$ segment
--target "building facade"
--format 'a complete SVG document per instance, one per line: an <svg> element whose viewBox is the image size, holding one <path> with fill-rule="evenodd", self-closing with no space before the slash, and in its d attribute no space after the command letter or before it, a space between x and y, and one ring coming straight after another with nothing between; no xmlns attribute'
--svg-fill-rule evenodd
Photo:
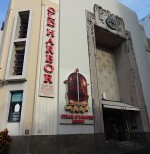
<svg viewBox="0 0 150 154"><path fill-rule="evenodd" d="M150 97L149 99L150 83L148 82L150 75L149 66L149 62L146 55L145 48L137 18L134 12L119 3L115 0L109 1L110 0L101 1L95 0L89 1L69 0L65 1L45 0L27 0L23 3L18 0L12 0L9 6L5 29L5 36L3 41L0 68L0 112L2 116L0 118L0 129L2 130L7 127L11 136L13 136L13 142L11 146L11 153L28 153L42 154L51 153L67 154L71 153L75 154L102 153L110 150L114 150L112 140L123 143L126 141L132 141L146 145L150 139L150 127L149 123L150 113Z"/></svg>
<svg viewBox="0 0 150 154"><path fill-rule="evenodd" d="M139 21L140 25L142 25L143 26L146 33L147 38L149 38L150 40L150 29L149 31L150 23L150 14L148 15L141 20Z"/></svg>
<svg viewBox="0 0 150 154"><path fill-rule="evenodd" d="M3 33L2 29L1 31L0 29L0 47L1 45ZM0 55L1 53L1 48L0 50Z"/></svg>
<svg viewBox="0 0 150 154"><path fill-rule="evenodd" d="M147 57L147 58L150 63L150 39L146 37L146 33L144 27L140 25L141 32L144 43Z"/></svg>

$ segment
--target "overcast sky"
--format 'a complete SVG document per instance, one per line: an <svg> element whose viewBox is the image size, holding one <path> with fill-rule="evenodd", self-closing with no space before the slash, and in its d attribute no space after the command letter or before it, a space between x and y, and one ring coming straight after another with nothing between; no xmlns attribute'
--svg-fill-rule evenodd
<svg viewBox="0 0 150 154"><path fill-rule="evenodd" d="M119 1L123 4L125 5L136 12L138 16L139 21L140 20L149 14L150 14L150 0L117 0ZM1 28L1 23L4 21L6 14L7 9L9 4L9 0L0 0L0 26Z"/></svg>

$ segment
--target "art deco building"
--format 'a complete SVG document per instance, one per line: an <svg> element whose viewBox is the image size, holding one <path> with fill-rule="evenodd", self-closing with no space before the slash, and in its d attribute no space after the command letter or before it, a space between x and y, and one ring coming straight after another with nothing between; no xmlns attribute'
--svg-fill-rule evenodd
<svg viewBox="0 0 150 154"><path fill-rule="evenodd" d="M13 139L10 150L11 153L16 154L16 150L19 154L33 153L31 154L86 154L95 154L116 151L122 151L142 148L150 142L150 127L149 123L150 113L150 99L149 95L150 87L150 77L149 62L142 37L136 14L132 11L115 0L60 0L26 0L22 1L18 0L11 0L8 11L4 29L0 67L0 129L2 130L7 127Z"/></svg>

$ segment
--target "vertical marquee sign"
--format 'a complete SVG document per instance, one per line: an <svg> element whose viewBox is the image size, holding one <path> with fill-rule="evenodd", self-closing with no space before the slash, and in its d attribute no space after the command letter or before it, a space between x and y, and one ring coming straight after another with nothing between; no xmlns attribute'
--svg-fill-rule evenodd
<svg viewBox="0 0 150 154"><path fill-rule="evenodd" d="M56 45L56 15L56 9L50 6L51 7L46 8L45 13L44 21L43 34L45 36L41 36L43 37L42 43L43 41L42 47L41 64L41 68L40 83L39 92L39 96L46 97L54 97L54 81L55 67L55 63Z"/></svg>

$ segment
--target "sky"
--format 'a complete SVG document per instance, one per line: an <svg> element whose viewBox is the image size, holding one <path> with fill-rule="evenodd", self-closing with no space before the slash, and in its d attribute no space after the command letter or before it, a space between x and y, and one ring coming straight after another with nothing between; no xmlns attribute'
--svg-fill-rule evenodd
<svg viewBox="0 0 150 154"><path fill-rule="evenodd" d="M117 0L120 2L136 12L138 17L138 20L141 20L142 19L149 14L150 14L150 0Z"/></svg>
<svg viewBox="0 0 150 154"><path fill-rule="evenodd" d="M139 21L140 20L149 14L150 14L150 0L117 0L120 2L136 12L138 16ZM1 25L5 18L7 10L9 4L9 0L0 0L0 28L1 26Z"/></svg>
<svg viewBox="0 0 150 154"><path fill-rule="evenodd" d="M2 24L2 23L5 19L6 14L9 3L9 0L0 0L0 29Z"/></svg>

